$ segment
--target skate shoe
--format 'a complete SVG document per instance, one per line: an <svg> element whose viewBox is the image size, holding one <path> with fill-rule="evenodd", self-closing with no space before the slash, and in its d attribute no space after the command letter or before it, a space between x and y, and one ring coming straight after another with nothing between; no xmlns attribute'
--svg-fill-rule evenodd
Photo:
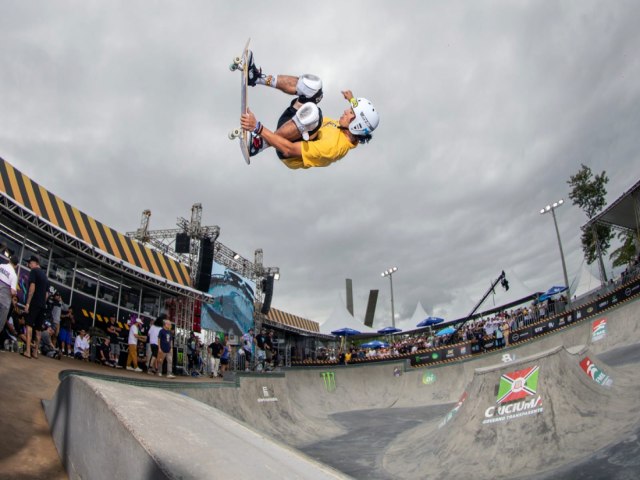
<svg viewBox="0 0 640 480"><path fill-rule="evenodd" d="M251 138L249 144L249 155L254 156L261 152L265 148L264 140L260 137L252 133Z"/></svg>
<svg viewBox="0 0 640 480"><path fill-rule="evenodd" d="M247 54L247 62L248 66L247 71L248 78L247 82L249 86L256 86L258 79L264 77L262 73L262 69L257 67L254 62L253 53L250 49Z"/></svg>

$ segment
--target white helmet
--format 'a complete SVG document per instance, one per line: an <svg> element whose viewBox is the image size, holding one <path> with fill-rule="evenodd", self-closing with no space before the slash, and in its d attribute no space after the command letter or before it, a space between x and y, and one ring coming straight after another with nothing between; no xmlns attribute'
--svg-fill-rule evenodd
<svg viewBox="0 0 640 480"><path fill-rule="evenodd" d="M379 123L379 115L370 101L365 98L359 98L354 101L352 99L352 106L355 116L354 120L349 125L349 130L353 135L360 136L365 136L371 134L377 127Z"/></svg>

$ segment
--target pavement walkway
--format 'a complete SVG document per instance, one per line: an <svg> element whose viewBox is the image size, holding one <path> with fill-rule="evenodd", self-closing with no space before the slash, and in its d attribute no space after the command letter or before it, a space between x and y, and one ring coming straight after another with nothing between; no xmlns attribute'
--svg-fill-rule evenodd
<svg viewBox="0 0 640 480"><path fill-rule="evenodd" d="M68 478L52 439L41 401L52 398L59 384L58 374L63 370L83 370L103 374L135 378L143 380L153 380L189 382L211 382L215 381L205 377L196 378L180 377L173 380L117 369L112 369L92 363L83 362L68 358L57 360L41 356L37 359L27 359L16 353L0 351L0 480L34 480L38 479L55 480Z"/></svg>

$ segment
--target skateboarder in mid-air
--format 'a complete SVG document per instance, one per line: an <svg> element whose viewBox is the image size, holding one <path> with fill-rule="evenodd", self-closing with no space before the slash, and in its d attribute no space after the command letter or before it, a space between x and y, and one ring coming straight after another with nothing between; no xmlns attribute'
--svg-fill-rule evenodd
<svg viewBox="0 0 640 480"><path fill-rule="evenodd" d="M317 107L323 96L321 79L314 75L306 74L299 77L283 75L266 75L255 65L252 52L248 53L248 82L250 86L263 85L275 88L285 93L296 96L280 118L274 133L259 122L250 110L241 116L241 127L252 135L249 141L250 155L254 156L269 146L276 148L279 157L287 167L294 169L328 166L342 158L360 143L367 143L372 139L371 134L379 125L379 115L370 101L364 98L355 98L350 90L342 91L343 97L351 103L338 120L323 118L321 110Z"/></svg>

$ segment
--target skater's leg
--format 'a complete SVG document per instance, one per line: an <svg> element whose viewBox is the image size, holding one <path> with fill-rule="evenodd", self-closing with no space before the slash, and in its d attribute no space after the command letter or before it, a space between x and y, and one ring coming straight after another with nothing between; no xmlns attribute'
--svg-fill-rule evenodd
<svg viewBox="0 0 640 480"><path fill-rule="evenodd" d="M278 75L275 87L279 90L287 94L292 95L297 95L296 87L298 82L299 77L295 76L283 75Z"/></svg>
<svg viewBox="0 0 640 480"><path fill-rule="evenodd" d="M248 61L248 83L250 86L263 85L275 88L287 94L298 96L301 104L311 101L317 104L322 100L322 81L318 76L310 74L305 74L300 76L282 75L272 75L264 74L261 68L257 67L254 59L253 52L250 51Z"/></svg>

